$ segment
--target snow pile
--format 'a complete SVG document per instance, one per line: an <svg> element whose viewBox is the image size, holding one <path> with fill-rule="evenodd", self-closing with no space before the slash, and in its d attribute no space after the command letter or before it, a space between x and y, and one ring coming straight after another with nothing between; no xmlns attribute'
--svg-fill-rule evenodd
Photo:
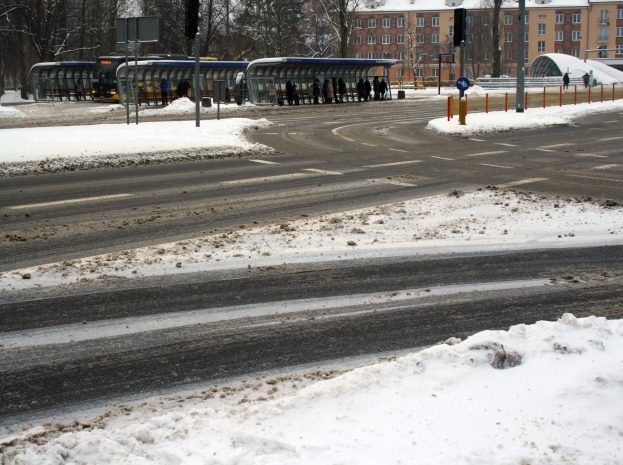
<svg viewBox="0 0 623 465"><path fill-rule="evenodd" d="M466 125L460 125L456 115L449 122L446 117L430 120L427 127L439 133L453 135L464 135L488 133L569 124L574 120L591 113L619 110L623 109L623 100L618 100L607 102L590 104L586 103L575 105L566 105L561 107L531 108L522 113L511 111L507 112L499 111L483 113L466 114Z"/></svg>
<svg viewBox="0 0 623 465"><path fill-rule="evenodd" d="M116 464L283 464L314 465L349 464L368 465L409 463L472 465L619 464L623 461L623 379L621 365L623 358L623 321L592 317L579 319L567 314L558 321L515 326L506 331L483 331L462 342L454 338L418 353L360 368L296 391L296 376L270 380L269 397L260 392L257 383L245 381L240 387L206 391L183 400L150 402L99 418L92 424L76 424L53 428L47 433L36 430L13 439L4 452L7 465ZM235 391L237 403L227 399Z"/></svg>
<svg viewBox="0 0 623 465"><path fill-rule="evenodd" d="M251 143L244 137L244 130L256 129L270 125L267 119L230 118L230 119L204 121L198 129L192 121L145 122L140 124L107 124L83 126L5 129L0 131L3 143L0 147L0 175L85 168L100 166L110 166L211 157L272 150L262 145Z"/></svg>
<svg viewBox="0 0 623 465"><path fill-rule="evenodd" d="M109 104L111 105L99 106L98 106L94 108L90 108L89 111L91 113L101 114L102 113L111 113L123 110L125 110L126 106L119 104Z"/></svg>
<svg viewBox="0 0 623 465"><path fill-rule="evenodd" d="M170 243L0 273L0 291L80 282L117 277L127 278L220 269L240 268L358 258L491 250L574 247L623 243L623 208L612 201L603 206L583 199L556 198L491 189L466 194L458 191L442 195L337 214L303 218L277 225L260 226ZM23 240L28 240L27 231L15 232ZM51 227L48 233L53 238L54 231Z"/></svg>
<svg viewBox="0 0 623 465"><path fill-rule="evenodd" d="M196 110L195 102L185 97L184 97L173 100L168 106L151 109L146 109L141 112L142 115L149 116L183 115L194 115ZM236 103L220 104L220 109L219 109L216 102L213 102L211 107L200 107L202 114L214 114L218 111L225 113L231 113L241 111L250 108L254 108L256 106L248 103L239 107Z"/></svg>
<svg viewBox="0 0 623 465"><path fill-rule="evenodd" d="M23 113L16 108L14 107L0 106L0 119L3 118L23 118L25 117L24 113Z"/></svg>

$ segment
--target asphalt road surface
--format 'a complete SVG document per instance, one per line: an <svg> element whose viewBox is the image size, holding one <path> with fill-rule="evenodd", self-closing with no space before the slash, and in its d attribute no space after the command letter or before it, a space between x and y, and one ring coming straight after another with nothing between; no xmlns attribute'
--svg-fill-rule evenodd
<svg viewBox="0 0 623 465"><path fill-rule="evenodd" d="M622 317L623 246L594 248L402 258L196 274L131 281L113 287L95 284L0 294L0 423L39 414L46 409L87 401L156 392L170 387L298 364L421 346L487 329L556 318L567 312ZM577 125L468 138L444 138L425 129L425 122L443 113L442 105L398 101L271 110L272 126L252 134L252 138L276 150L239 158L60 173L0 179L0 271L300 217L304 214L333 212L447 192L454 188L467 190L489 185L623 203L623 156L618 148L623 139L618 112L586 117Z"/></svg>

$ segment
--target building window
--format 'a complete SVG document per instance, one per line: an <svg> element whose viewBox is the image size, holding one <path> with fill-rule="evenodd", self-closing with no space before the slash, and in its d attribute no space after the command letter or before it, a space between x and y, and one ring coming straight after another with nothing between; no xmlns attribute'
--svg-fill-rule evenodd
<svg viewBox="0 0 623 465"><path fill-rule="evenodd" d="M435 33L431 34L431 43L436 44L440 43L439 42L439 35L438 33Z"/></svg>
<svg viewBox="0 0 623 465"><path fill-rule="evenodd" d="M439 69L437 68L433 68L431 69L432 73L432 77L438 78L437 77L439 76L438 71L439 73Z"/></svg>
<svg viewBox="0 0 623 465"><path fill-rule="evenodd" d="M391 19L388 17L384 17L382 20L382 28L390 28L391 26Z"/></svg>
<svg viewBox="0 0 623 465"><path fill-rule="evenodd" d="M421 16L418 16L416 19L416 27L424 27L425 25L425 18Z"/></svg>
<svg viewBox="0 0 623 465"><path fill-rule="evenodd" d="M422 69L418 68L416 68L415 71L415 77L422 77Z"/></svg>
<svg viewBox="0 0 623 465"><path fill-rule="evenodd" d="M390 44L390 35L382 35L382 44L386 45L389 44Z"/></svg>
<svg viewBox="0 0 623 465"><path fill-rule="evenodd" d="M623 20L623 8L618 8L617 11L617 19L622 20Z"/></svg>
<svg viewBox="0 0 623 465"><path fill-rule="evenodd" d="M572 41L580 41L581 37L581 31L572 31L571 36Z"/></svg>
<svg viewBox="0 0 623 465"><path fill-rule="evenodd" d="M513 23L513 16L511 15L505 15L504 18L504 24L507 25L512 25Z"/></svg>
<svg viewBox="0 0 623 465"><path fill-rule="evenodd" d="M396 21L396 26L400 28L404 27L404 17L400 16L402 17L398 17Z"/></svg>
<svg viewBox="0 0 623 465"><path fill-rule="evenodd" d="M526 13L524 17L524 24L529 24L529 13Z"/></svg>
<svg viewBox="0 0 623 465"><path fill-rule="evenodd" d="M529 51L526 49L524 52L524 59L525 61L529 61Z"/></svg>
<svg viewBox="0 0 623 465"><path fill-rule="evenodd" d="M355 38L355 43L356 45L360 45L362 42L361 37L360 35L356 35Z"/></svg>
<svg viewBox="0 0 623 465"><path fill-rule="evenodd" d="M546 33L546 24L540 23L538 25L538 35L545 35Z"/></svg>
<svg viewBox="0 0 623 465"><path fill-rule="evenodd" d="M507 61L511 61L513 58L513 50L509 48L505 50L505 57Z"/></svg>
<svg viewBox="0 0 623 465"><path fill-rule="evenodd" d="M617 37L623 37L623 27L617 27L616 29Z"/></svg>
<svg viewBox="0 0 623 465"><path fill-rule="evenodd" d="M575 57L579 57L579 49L575 48L571 50L571 55Z"/></svg>
<svg viewBox="0 0 623 465"><path fill-rule="evenodd" d="M572 23L577 24L581 23L581 13L573 13L572 16Z"/></svg>
<svg viewBox="0 0 623 465"><path fill-rule="evenodd" d="M609 22L609 11L607 10L600 10L600 15L599 20L600 24L608 24Z"/></svg>
<svg viewBox="0 0 623 465"><path fill-rule="evenodd" d="M400 80L404 79L404 68L398 68L397 71L397 76Z"/></svg>
<svg viewBox="0 0 623 465"><path fill-rule="evenodd" d="M438 16L434 16L433 18L432 16L432 27L439 27L440 19Z"/></svg>
<svg viewBox="0 0 623 465"><path fill-rule="evenodd" d="M375 59L375 53L373 52L368 52L367 57L369 59Z"/></svg>
<svg viewBox="0 0 623 465"><path fill-rule="evenodd" d="M538 53L545 53L546 43L545 41L537 41L537 49Z"/></svg>
<svg viewBox="0 0 623 465"><path fill-rule="evenodd" d="M454 36L454 26L452 25L450 25L448 30L448 34L450 38L453 38Z"/></svg>
<svg viewBox="0 0 623 465"><path fill-rule="evenodd" d="M416 44L421 45L425 44L424 43L424 34L417 34L416 37Z"/></svg>
<svg viewBox="0 0 623 465"><path fill-rule="evenodd" d="M616 54L619 55L623 55L623 44L617 44L616 47Z"/></svg>
<svg viewBox="0 0 623 465"><path fill-rule="evenodd" d="M524 40L526 43L529 42L529 33L527 32L525 32Z"/></svg>
<svg viewBox="0 0 623 465"><path fill-rule="evenodd" d="M398 51L397 55L397 59L403 61L404 59L404 51Z"/></svg>
<svg viewBox="0 0 623 465"><path fill-rule="evenodd" d="M392 57L391 52L383 52L383 58L386 59L392 59Z"/></svg>
<svg viewBox="0 0 623 465"><path fill-rule="evenodd" d="M509 43L512 42L513 36L513 34L509 32L505 33L505 42Z"/></svg>
<svg viewBox="0 0 623 465"><path fill-rule="evenodd" d="M558 41L563 41L564 39L564 32L562 31L556 31L555 36L555 40Z"/></svg>
<svg viewBox="0 0 623 465"><path fill-rule="evenodd" d="M361 28L361 20L360 18L356 18L353 20L353 24L354 28Z"/></svg>
<svg viewBox="0 0 623 465"><path fill-rule="evenodd" d="M368 20L368 28L375 28L376 26L376 18L372 17L371 16Z"/></svg>
<svg viewBox="0 0 623 465"><path fill-rule="evenodd" d="M367 43L370 45L372 45L376 44L376 36L372 35L370 35L369 34Z"/></svg>
<svg viewBox="0 0 623 465"><path fill-rule="evenodd" d="M396 37L396 43L399 44L404 44L404 35L402 34L398 34Z"/></svg>
<svg viewBox="0 0 623 465"><path fill-rule="evenodd" d="M475 17L467 15L469 16L466 16L466 26L468 27L472 27L474 24L474 18Z"/></svg>
<svg viewBox="0 0 623 465"><path fill-rule="evenodd" d="M564 22L565 15L562 13L556 13L555 18L555 23L558 24L563 24Z"/></svg>
<svg viewBox="0 0 623 465"><path fill-rule="evenodd" d="M608 41L608 28L606 27L600 27L599 30L598 40L602 42L607 41Z"/></svg>
<svg viewBox="0 0 623 465"><path fill-rule="evenodd" d="M473 37L474 37L473 33L467 33L465 38L466 43L470 44L473 43Z"/></svg>

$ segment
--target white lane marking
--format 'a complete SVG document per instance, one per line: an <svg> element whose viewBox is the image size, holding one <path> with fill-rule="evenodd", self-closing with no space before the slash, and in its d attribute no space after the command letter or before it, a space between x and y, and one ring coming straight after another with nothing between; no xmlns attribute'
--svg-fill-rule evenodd
<svg viewBox="0 0 623 465"><path fill-rule="evenodd" d="M504 143L494 143L494 145L497 145L511 147L517 147L517 145L516 144Z"/></svg>
<svg viewBox="0 0 623 465"><path fill-rule="evenodd" d="M249 161L262 164L280 164L277 162L266 160L254 159L250 159Z"/></svg>
<svg viewBox="0 0 623 465"><path fill-rule="evenodd" d="M541 152L546 152L551 153L556 151L554 150L552 150L538 147L533 150L543 151Z"/></svg>
<svg viewBox="0 0 623 465"><path fill-rule="evenodd" d="M568 174L567 176L581 178L591 179L603 181L615 182L619 183L623 183L623 180L619 179L605 178L589 176Z"/></svg>
<svg viewBox="0 0 623 465"><path fill-rule="evenodd" d="M377 311L379 305L385 304L383 311L403 309L406 305L411 309L414 302L434 296L447 296L478 292L533 288L552 285L549 279L537 278L538 279L451 285L422 288L401 289L387 294L387 292L332 296L232 306L221 308L204 308L196 310L161 313L154 315L110 319L90 322L86 324L78 323L41 328L0 333L0 338L5 349L13 349L87 341L162 330L187 327L224 321L240 320L243 325L245 319L267 316L290 314L293 318L297 314L306 319L305 312L330 308L350 310L349 314L365 314ZM344 313L337 312L335 317L340 317Z"/></svg>
<svg viewBox="0 0 623 465"><path fill-rule="evenodd" d="M605 164L607 165L602 165L594 167L593 169L598 170L605 170L613 168L616 168L621 166L621 164Z"/></svg>
<svg viewBox="0 0 623 465"><path fill-rule="evenodd" d="M302 177L310 175L306 173L292 173L288 174L263 177L250 178L237 180L224 181L219 184L226 185L236 185L251 184L265 182L277 181L293 179Z"/></svg>
<svg viewBox="0 0 623 465"><path fill-rule="evenodd" d="M299 132L289 132L286 134L291 135L310 135L313 133Z"/></svg>
<svg viewBox="0 0 623 465"><path fill-rule="evenodd" d="M510 166L500 165L493 164L479 163L479 165L484 166L499 168L509 169L513 169L515 167Z"/></svg>
<svg viewBox="0 0 623 465"><path fill-rule="evenodd" d="M358 125L363 124L364 123L354 123L356 124L351 124L342 126L332 129L332 134L335 134L334 135L350 142L357 143L358 141L343 135L339 133L341 129Z"/></svg>
<svg viewBox="0 0 623 465"><path fill-rule="evenodd" d="M263 132L265 133L260 133L258 134L265 135L277 135L280 133L274 132Z"/></svg>
<svg viewBox="0 0 623 465"><path fill-rule="evenodd" d="M389 163L370 165L365 165L362 167L367 168L385 167L392 166L396 166L410 164L416 163L420 163L423 161L421 160L409 160L411 161L406 161Z"/></svg>
<svg viewBox="0 0 623 465"><path fill-rule="evenodd" d="M604 158L608 158L608 156L589 153L575 153L574 156L583 157L587 157Z"/></svg>
<svg viewBox="0 0 623 465"><path fill-rule="evenodd" d="M360 143L363 145L364 145L372 147L376 147L378 145L362 142Z"/></svg>
<svg viewBox="0 0 623 465"><path fill-rule="evenodd" d="M497 187L509 187L521 185L538 182L544 181L550 179L548 178L528 178L526 179L520 180L503 184L502 184Z"/></svg>
<svg viewBox="0 0 623 465"><path fill-rule="evenodd" d="M557 148L570 146L575 144L571 143L559 143L558 144L554 144L542 146L540 147L542 148L548 149Z"/></svg>
<svg viewBox="0 0 623 465"><path fill-rule="evenodd" d="M405 153L408 153L408 151L406 150L391 148L390 148L387 150L393 151Z"/></svg>
<svg viewBox="0 0 623 465"><path fill-rule="evenodd" d="M502 151L492 151L475 153L471 154L467 154L466 157L472 157L483 156L496 155L501 154L508 153L508 151L500 150Z"/></svg>
<svg viewBox="0 0 623 465"><path fill-rule="evenodd" d="M608 120L610 121L605 121L606 124L619 123L619 121L617 120Z"/></svg>
<svg viewBox="0 0 623 465"><path fill-rule="evenodd" d="M381 178L379 179L368 179L369 182L374 183L380 183L393 185L403 187L417 187L417 184L408 183L399 181L392 180L390 179Z"/></svg>
<svg viewBox="0 0 623 465"><path fill-rule="evenodd" d="M605 142L606 141L612 141L619 140L623 139L623 136L615 136L617 137L613 137L597 139L599 141Z"/></svg>
<svg viewBox="0 0 623 465"><path fill-rule="evenodd" d="M438 156L430 156L432 158L440 159L442 160L453 161L456 159L444 157Z"/></svg>
<svg viewBox="0 0 623 465"><path fill-rule="evenodd" d="M108 195L92 197L88 197L55 201L38 203L28 204L7 207L10 209L14 209L15 210L20 209L33 208L53 206L69 204L81 203L90 202L95 202L105 200L113 200L128 197L132 194L117 194L113 195Z"/></svg>
<svg viewBox="0 0 623 465"><path fill-rule="evenodd" d="M479 142L485 142L485 140L476 138L469 138L469 140Z"/></svg>
<svg viewBox="0 0 623 465"><path fill-rule="evenodd" d="M303 169L303 171L307 171L321 174L336 175L341 175L344 173L333 171L331 171L319 169L310 168L308 169Z"/></svg>

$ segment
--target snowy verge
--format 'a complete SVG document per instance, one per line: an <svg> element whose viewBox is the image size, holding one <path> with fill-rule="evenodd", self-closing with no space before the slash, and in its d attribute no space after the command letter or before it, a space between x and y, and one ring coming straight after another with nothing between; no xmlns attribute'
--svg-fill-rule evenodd
<svg viewBox="0 0 623 465"><path fill-rule="evenodd" d="M244 135L244 131L266 127L272 123L265 119L229 118L231 119L204 121L198 129L193 121L146 122L138 124L107 124L84 126L70 126L39 128L24 128L0 130L3 143L0 147L0 175L24 174L34 172L56 171L64 169L79 169L100 166L114 166L204 158L260 151L269 152L273 150L263 145L249 142Z"/></svg>
<svg viewBox="0 0 623 465"><path fill-rule="evenodd" d="M589 199L550 197L489 188L481 191L465 193L454 190L447 194L336 214L302 218L274 225L239 228L230 232L44 265L0 273L0 292L22 289L87 282L225 269L230 269L363 258L496 250L591 246L623 243L623 207L612 201L600 204ZM22 241L32 240L26 231L6 232L6 236ZM53 238L54 229L49 227L47 234Z"/></svg>
<svg viewBox="0 0 623 465"><path fill-rule="evenodd" d="M262 381L245 381L236 386L208 389L189 397L148 402L119 409L89 422L50 426L21 434L0 444L7 465L114 464L229 464L314 465L349 464L368 465L409 463L471 465L620 464L623 460L623 402L623 379L620 368L623 357L623 321L593 317L578 319L566 313L559 321L513 326L507 331L483 331L461 342L455 338L417 353L367 366L300 388L298 383L307 384L298 374Z"/></svg>
<svg viewBox="0 0 623 465"><path fill-rule="evenodd" d="M590 104L586 103L575 105L566 105L561 107L531 108L522 113L497 111L486 113L468 113L466 117L466 125L460 125L457 116L449 121L445 118L440 118L429 121L427 128L442 134L465 136L472 134L478 134L491 133L569 124L587 114L617 110L623 110L623 100L617 100L613 102L595 103Z"/></svg>

